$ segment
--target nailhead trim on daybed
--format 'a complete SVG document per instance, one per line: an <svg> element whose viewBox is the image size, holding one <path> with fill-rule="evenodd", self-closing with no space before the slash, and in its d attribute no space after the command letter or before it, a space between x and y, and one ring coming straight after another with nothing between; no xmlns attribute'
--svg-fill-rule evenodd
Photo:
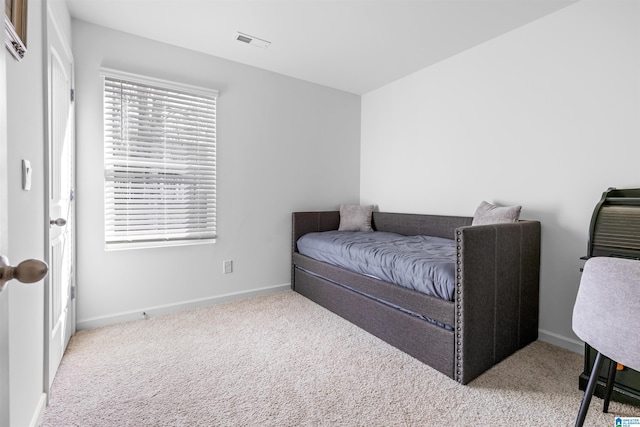
<svg viewBox="0 0 640 427"><path fill-rule="evenodd" d="M456 333L456 361L455 380L462 383L462 366L461 361L463 356L462 349L462 330L461 326L462 318L461 312L462 306L462 274L461 267L462 263L461 242L461 232L457 230L456 235L457 260L456 275Z"/></svg>

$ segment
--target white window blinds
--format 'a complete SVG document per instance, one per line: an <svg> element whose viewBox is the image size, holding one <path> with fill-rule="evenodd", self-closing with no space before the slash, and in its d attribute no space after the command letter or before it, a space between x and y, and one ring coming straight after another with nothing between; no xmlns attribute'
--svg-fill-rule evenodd
<svg viewBox="0 0 640 427"><path fill-rule="evenodd" d="M103 70L104 84L105 211L105 235L107 248L142 247L209 242L214 240L216 235L216 106L217 92L116 72Z"/></svg>

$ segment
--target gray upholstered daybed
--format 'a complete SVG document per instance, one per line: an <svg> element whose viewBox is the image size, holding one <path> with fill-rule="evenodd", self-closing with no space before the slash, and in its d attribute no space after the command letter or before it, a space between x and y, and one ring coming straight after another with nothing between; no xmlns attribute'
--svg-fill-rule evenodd
<svg viewBox="0 0 640 427"><path fill-rule="evenodd" d="M503 359L537 339L538 327L540 238L540 222L533 221L471 226L473 217L465 217L373 212L372 227L378 231L389 231L409 236L422 235L448 238L455 241L455 283L452 301L431 296L322 262L298 253L297 240L306 233L337 230L340 223L340 211L296 212L292 214L292 288L296 291L462 384L466 384ZM451 325L443 328L437 324Z"/></svg>

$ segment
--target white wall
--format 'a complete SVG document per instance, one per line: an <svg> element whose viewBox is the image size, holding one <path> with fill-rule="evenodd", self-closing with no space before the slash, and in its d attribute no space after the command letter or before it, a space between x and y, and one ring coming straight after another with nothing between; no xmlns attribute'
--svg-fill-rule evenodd
<svg viewBox="0 0 640 427"><path fill-rule="evenodd" d="M150 308L169 307L196 300L215 301L226 295L237 293L248 295L259 289L288 286L290 282L290 224L292 211L335 208L342 202L357 202L359 197L360 97L236 63L78 21L72 21L73 49L76 68L77 155L78 327L83 328L139 316ZM212 245L105 252L103 232L103 179L102 84L98 71L101 66L219 90L217 126L218 130L218 241ZM233 260L234 273L222 275L222 260Z"/></svg>
<svg viewBox="0 0 640 427"><path fill-rule="evenodd" d="M523 204L522 217L542 222L542 249L540 295L540 326L542 339L580 352L581 347L571 329L571 313L580 278L581 256L586 254L589 222L596 202L608 187L640 187L638 161L640 155L640 1L580 2L363 96L362 115L361 203L375 203L384 211L471 215L481 200L505 204Z"/></svg>
<svg viewBox="0 0 640 427"><path fill-rule="evenodd" d="M7 66L7 90L8 180L9 258L13 265L27 258L45 259L44 236L45 225L44 148L44 121L42 18L43 2L39 0L30 0L28 11L27 52L23 60L17 63L10 54L5 51ZM10 426L25 426L34 425L44 408L45 398L43 393L44 315L44 283L23 284L13 280L7 287L9 302L10 417ZM24 191L21 187L21 159L30 159L33 170L32 191Z"/></svg>

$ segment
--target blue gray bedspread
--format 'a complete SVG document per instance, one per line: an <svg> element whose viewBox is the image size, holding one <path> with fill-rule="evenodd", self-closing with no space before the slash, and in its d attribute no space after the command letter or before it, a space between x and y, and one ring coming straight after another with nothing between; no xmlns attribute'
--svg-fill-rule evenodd
<svg viewBox="0 0 640 427"><path fill-rule="evenodd" d="M452 301L455 283L454 274L456 253L454 240L429 236L407 236L386 232L369 232L327 231L310 233L301 237L297 242L299 252L314 259L342 267L354 272L371 276L433 296Z"/></svg>

